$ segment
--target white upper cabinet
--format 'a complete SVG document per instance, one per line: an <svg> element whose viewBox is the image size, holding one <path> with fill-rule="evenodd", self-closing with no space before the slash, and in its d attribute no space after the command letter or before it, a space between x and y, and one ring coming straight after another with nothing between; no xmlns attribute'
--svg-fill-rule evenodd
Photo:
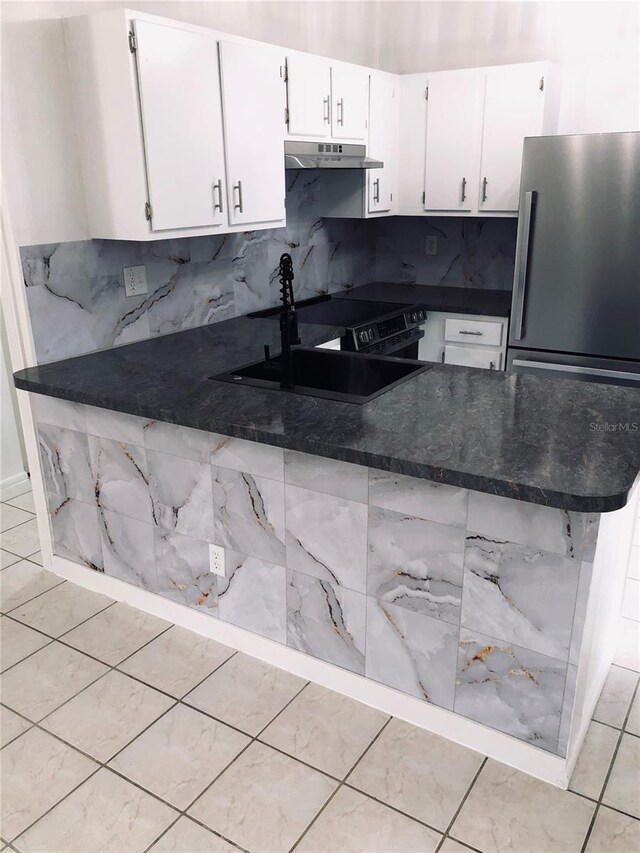
<svg viewBox="0 0 640 853"><path fill-rule="evenodd" d="M426 212L447 215L478 215L515 216L517 211L523 144L525 136L552 134L556 132L559 83L554 65L538 62L485 68L407 75L401 77L401 102L399 156L400 169L398 211L400 215L421 215ZM421 149L424 157L420 160L416 149Z"/></svg>
<svg viewBox="0 0 640 853"><path fill-rule="evenodd" d="M329 60L311 55L294 54L287 57L288 127L289 135L323 138L331 137L331 66Z"/></svg>
<svg viewBox="0 0 640 853"><path fill-rule="evenodd" d="M325 58L304 54L292 54L287 57L288 131L289 136L342 140L354 142L365 142L367 134L368 92L368 69L345 63L333 63Z"/></svg>
<svg viewBox="0 0 640 853"><path fill-rule="evenodd" d="M134 25L142 121L144 132L146 168L151 209L151 227L155 231L218 225L224 223L223 200L225 194L223 137L216 39L208 35L143 21L135 20Z"/></svg>
<svg viewBox="0 0 640 853"><path fill-rule="evenodd" d="M229 220L233 225L266 222L283 221L285 217L285 177L283 147L284 135L285 85L281 71L285 58L272 47L228 42L220 42L220 54L226 154Z"/></svg>
<svg viewBox="0 0 640 853"><path fill-rule="evenodd" d="M541 135L543 131L546 63L532 63L520 65L501 67L487 70L484 109L480 179L479 210L484 211L517 211L523 144L524 137Z"/></svg>
<svg viewBox="0 0 640 853"><path fill-rule="evenodd" d="M368 75L366 69L357 66L342 64L334 64L331 69L332 132L332 137L336 139L365 141L367 133Z"/></svg>
<svg viewBox="0 0 640 853"><path fill-rule="evenodd" d="M384 168L367 170L368 192L368 213L395 213L397 193L399 89L398 76L381 72L371 72L369 84L369 145L368 149L370 156L383 162Z"/></svg>
<svg viewBox="0 0 640 853"><path fill-rule="evenodd" d="M433 212L442 211L471 212L476 205L478 186L480 115L483 79L483 74L476 69L442 72L428 76L426 151L425 160L424 208Z"/></svg>

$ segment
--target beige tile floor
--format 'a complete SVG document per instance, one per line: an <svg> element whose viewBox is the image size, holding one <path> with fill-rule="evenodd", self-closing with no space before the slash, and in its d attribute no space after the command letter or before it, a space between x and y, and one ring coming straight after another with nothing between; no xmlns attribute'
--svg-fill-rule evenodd
<svg viewBox="0 0 640 853"><path fill-rule="evenodd" d="M2 525L1 616L2 849L41 853L250 851L276 853L294 850L309 853L436 853L527 851L531 853L636 853L640 848L640 700L637 671L613 665L567 793L476 753L133 608L75 586L41 568L31 495L23 488L0 504Z"/></svg>

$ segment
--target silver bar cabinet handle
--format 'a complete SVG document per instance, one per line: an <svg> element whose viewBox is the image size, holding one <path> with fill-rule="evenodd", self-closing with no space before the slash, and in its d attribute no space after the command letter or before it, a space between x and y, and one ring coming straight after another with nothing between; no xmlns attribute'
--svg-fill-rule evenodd
<svg viewBox="0 0 640 853"><path fill-rule="evenodd" d="M339 125L344 126L344 98L340 98L337 104L338 110L338 114L337 121Z"/></svg>
<svg viewBox="0 0 640 853"><path fill-rule="evenodd" d="M330 97L328 94L327 97L323 99L323 108L324 114L323 113L324 123L330 123Z"/></svg>
<svg viewBox="0 0 640 853"><path fill-rule="evenodd" d="M464 178L463 176L462 181L461 202L464 202L466 199L466 184L467 182L465 176Z"/></svg>
<svg viewBox="0 0 640 853"><path fill-rule="evenodd" d="M537 199L537 191L527 191L524 195L524 208L521 212L518 223L514 275L513 296L514 314L513 318L514 330L514 339L518 341L522 340L524 336L524 316L526 281L532 217L532 213Z"/></svg>
<svg viewBox="0 0 640 853"><path fill-rule="evenodd" d="M213 205L214 212L216 211L223 212L222 189L222 182L220 178L213 186L214 198L214 207ZM216 193L217 195L217 201L215 201Z"/></svg>
<svg viewBox="0 0 640 853"><path fill-rule="evenodd" d="M534 360L513 358L512 365L515 367L531 367L536 369L556 371L596 376L596 377L622 379L629 380L640 383L640 374L626 371L600 369L592 367L557 363L543 362Z"/></svg>
<svg viewBox="0 0 640 853"><path fill-rule="evenodd" d="M484 333L480 331L460 330L458 334L462 335L483 336Z"/></svg>
<svg viewBox="0 0 640 853"><path fill-rule="evenodd" d="M378 178L374 181L374 202L378 203L380 201L379 190L379 184L380 182Z"/></svg>
<svg viewBox="0 0 640 853"><path fill-rule="evenodd" d="M486 203L487 197L487 190L488 182L486 177L483 178L482 193L482 201Z"/></svg>
<svg viewBox="0 0 640 853"><path fill-rule="evenodd" d="M242 182L239 180L235 186L234 184L234 191L237 190L238 192L238 203L234 205L234 209L238 210L241 214L243 211L243 203L242 186Z"/></svg>

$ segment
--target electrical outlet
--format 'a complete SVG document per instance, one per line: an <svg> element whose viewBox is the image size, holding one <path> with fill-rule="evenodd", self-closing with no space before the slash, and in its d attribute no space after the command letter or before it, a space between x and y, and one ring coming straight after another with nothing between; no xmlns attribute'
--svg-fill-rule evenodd
<svg viewBox="0 0 640 853"><path fill-rule="evenodd" d="M123 272L125 291L127 297L137 296L148 293L146 273L146 267L142 265L123 268Z"/></svg>
<svg viewBox="0 0 640 853"><path fill-rule="evenodd" d="M210 572L225 577L225 550L223 547L209 544L209 554Z"/></svg>
<svg viewBox="0 0 640 853"><path fill-rule="evenodd" d="M433 235L428 235L426 239L426 255L437 255L437 248L438 240L437 236Z"/></svg>

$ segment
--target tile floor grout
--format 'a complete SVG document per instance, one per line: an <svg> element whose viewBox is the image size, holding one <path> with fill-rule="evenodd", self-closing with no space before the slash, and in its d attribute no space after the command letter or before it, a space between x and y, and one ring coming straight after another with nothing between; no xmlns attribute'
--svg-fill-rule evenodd
<svg viewBox="0 0 640 853"><path fill-rule="evenodd" d="M47 729L40 725L44 720L76 698L87 689L95 684L116 668L111 666L108 672L104 673L88 685L55 708L38 722L32 722L31 728L36 728L45 733L51 736L90 760L97 765L96 770L87 777L77 786L58 801L48 810L42 814L39 818L23 830L13 840L26 832L53 809L62 802L83 784L91 778L102 768L109 770L141 790L149 794L174 810L176 810L175 806L164 800L156 794L146 789L138 783L111 767L109 765L110 760L111 761L145 732L160 719L179 704L181 700L174 697L169 697L169 694L163 694L174 700L173 704L163 712L147 726L139 732L104 762L86 752L76 745L66 740L58 734ZM237 654L235 651L231 656L221 663L213 670L204 677L193 689L208 678L229 660ZM147 645L162 635L160 634L148 641ZM171 625L161 633L166 633L173 625ZM6 707L13 711L7 704L1 703ZM19 714L23 718L29 721L29 718ZM129 657L137 653L138 649L132 653ZM236 759L234 757L227 767ZM126 677L126 673L119 673ZM25 730L22 734L26 734ZM150 687L151 685L144 685Z"/></svg>
<svg viewBox="0 0 640 853"><path fill-rule="evenodd" d="M337 782L337 787L289 849L293 852L343 787L357 792L438 834L440 838L436 848L437 853L450 838L470 850L479 851L467 842L461 842L450 833L488 760L484 758L445 831L440 830L356 787L348 781L356 768L394 718L390 716L343 777L339 778L261 739L264 732L303 692L309 684L308 680L295 694L256 735L252 735L188 702L188 696L216 672L238 654L236 650L183 695L178 698L152 684L119 669L125 662L176 626L172 623L117 663L110 664L69 644L62 639L74 630L119 603L114 600L86 619L55 637L11 615L15 611L68 581L62 577L59 583L25 601L3 614L7 619L24 626L47 638L50 642L8 667L3 674L7 672L53 643L58 643L107 667L106 671L47 714L36 723L4 703L0 703L29 724L27 729L5 744L7 746L34 728L46 733L96 764L96 769L21 832L11 841L2 839L9 849L16 850L12 843L25 833L104 768L175 811L177 816L146 848L145 853L151 849L182 817L186 817L215 835L242 850L241 846L187 813L195 804L232 765L256 742ZM212 720L242 734L250 739L240 752L232 758L216 776L183 810L179 808L112 767L110 763L160 720L180 704L203 715ZM172 700L172 704L105 761L100 761L41 725L48 717L80 695L114 670L126 676ZM594 719L598 723L618 732L618 738L598 800L568 789L571 794L596 804L582 847L583 853L588 844L601 806L637 821L637 817L603 802L609 780L625 734L635 737L640 736L625 730L637 695L640 689L640 681L637 681L621 727ZM38 550L26 557L15 553L3 547L4 551L20 561L36 562L29 560ZM638 674L636 670L614 663L614 667ZM3 531L8 532L28 523L30 519ZM35 518L31 511L15 507L29 513ZM11 499L16 499L22 495L16 495Z"/></svg>
<svg viewBox="0 0 640 853"><path fill-rule="evenodd" d="M435 853L438 853L445 842L447 838L451 837L450 833L454 825L456 820L463 808L480 775L489 758L485 757L474 776L469 786L444 833L439 845L436 849Z"/></svg>
<svg viewBox="0 0 640 853"><path fill-rule="evenodd" d="M640 681L637 681L623 722L623 726L619 734L618 738L597 802L581 849L581 853L585 853L590 838L601 806L608 807L603 802L609 780L611 776L616 759L618 755L621 743L626 732L626 726L639 690L640 685Z"/></svg>
<svg viewBox="0 0 640 853"><path fill-rule="evenodd" d="M339 784L307 826L294 842L289 849L290 853L294 851L308 832L339 792L346 785L346 781L389 724L392 718L390 715L371 741L365 748L349 770L344 775L343 779L339 780ZM351 786L346 786L353 790L358 790Z"/></svg>

